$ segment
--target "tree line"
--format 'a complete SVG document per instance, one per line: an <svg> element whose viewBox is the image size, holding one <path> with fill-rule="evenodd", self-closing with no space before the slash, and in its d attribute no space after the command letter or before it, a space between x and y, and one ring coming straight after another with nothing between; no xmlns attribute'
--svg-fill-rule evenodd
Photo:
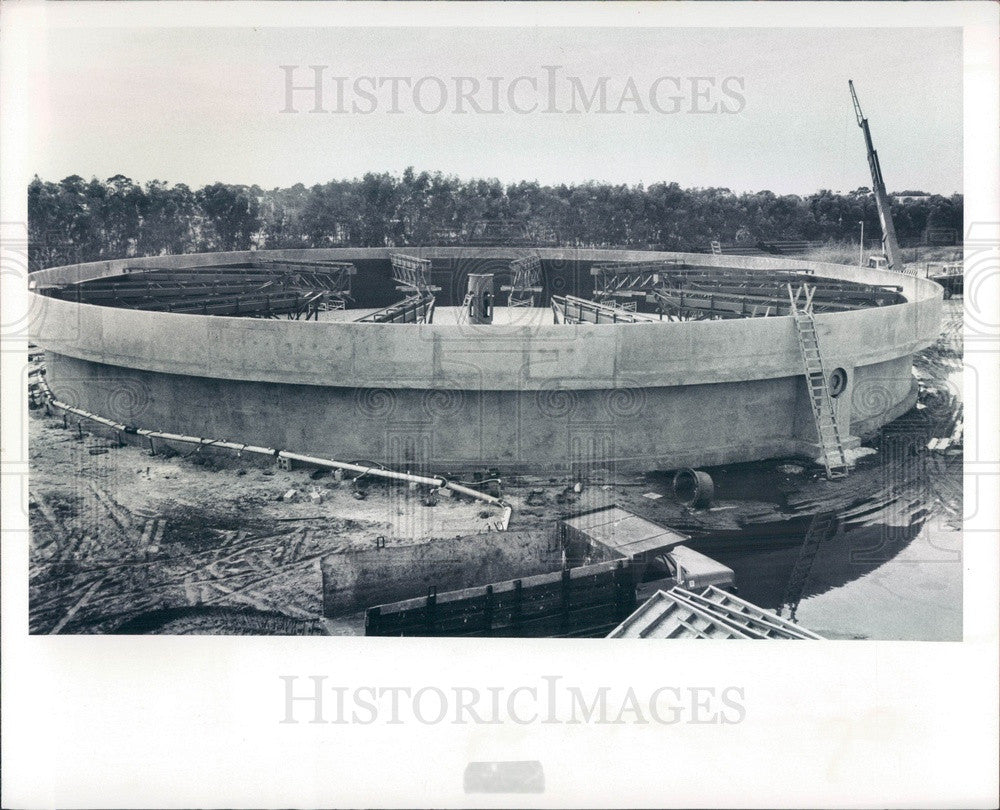
<svg viewBox="0 0 1000 810"><path fill-rule="evenodd" d="M779 195L770 191L736 194L725 188L682 188L676 183L659 182L647 186L598 183L544 185L531 181L504 184L494 179L471 179L407 169L401 174L369 173L360 178L272 189L216 182L198 189L157 180L139 184L120 174L104 180L73 175L55 183L35 177L28 187L30 257L33 267L72 262L174 253L279 248L404 246L469 241L473 235L561 245L628 247L707 252L710 242L752 245L769 240L856 241L863 220L867 237L875 239L880 233L875 200L867 187L844 193L824 189L808 196ZM892 213L901 243L914 244L924 240L929 230L962 232L963 196L919 195L918 199L894 200ZM484 228L484 223L503 224L500 230Z"/></svg>

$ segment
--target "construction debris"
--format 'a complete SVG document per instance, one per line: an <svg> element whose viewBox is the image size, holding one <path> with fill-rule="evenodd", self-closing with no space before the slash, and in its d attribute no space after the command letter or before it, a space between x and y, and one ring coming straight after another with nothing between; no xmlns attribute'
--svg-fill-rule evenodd
<svg viewBox="0 0 1000 810"><path fill-rule="evenodd" d="M802 465L796 464L788 463L778 465L777 470L782 473L788 475L798 475L803 473L805 469Z"/></svg>
<svg viewBox="0 0 1000 810"><path fill-rule="evenodd" d="M714 494L714 482L708 473L687 468L676 471L673 483L673 489L675 494L680 502L692 508L699 509L706 509L711 505Z"/></svg>
<svg viewBox="0 0 1000 810"><path fill-rule="evenodd" d="M711 585L699 593L678 587L656 593L609 634L607 638L713 639L821 639L818 635L755 605Z"/></svg>

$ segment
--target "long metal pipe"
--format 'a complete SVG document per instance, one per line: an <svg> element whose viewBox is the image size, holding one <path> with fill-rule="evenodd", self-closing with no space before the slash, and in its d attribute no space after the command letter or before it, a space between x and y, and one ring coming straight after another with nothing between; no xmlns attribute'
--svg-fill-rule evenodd
<svg viewBox="0 0 1000 810"><path fill-rule="evenodd" d="M410 482L450 490L504 509L503 528L506 529L512 509L509 504L501 499L460 484L452 482L441 476L429 477L404 473L373 466L366 466L287 451L223 440L218 440L139 428L134 428L56 399L43 377L39 384L50 405L62 410L103 425L123 433L174 442L233 450L238 454L247 453L275 458L281 458L323 468L339 469L391 480Z"/></svg>
<svg viewBox="0 0 1000 810"><path fill-rule="evenodd" d="M439 487L447 486L448 482L444 478L420 476L388 470L373 466L363 466L350 463L331 460L282 450L274 453L279 457L306 464L324 467L325 466L366 474L371 474L390 479L417 483Z"/></svg>

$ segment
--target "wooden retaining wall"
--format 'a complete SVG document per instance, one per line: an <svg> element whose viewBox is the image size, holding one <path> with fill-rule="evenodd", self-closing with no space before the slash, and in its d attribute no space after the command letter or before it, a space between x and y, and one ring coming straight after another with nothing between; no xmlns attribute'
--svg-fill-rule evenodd
<svg viewBox="0 0 1000 810"><path fill-rule="evenodd" d="M616 560L451 592L438 593L432 589L426 597L372 607L366 612L366 636L474 636L514 637L603 637L636 609L636 592L630 560Z"/></svg>

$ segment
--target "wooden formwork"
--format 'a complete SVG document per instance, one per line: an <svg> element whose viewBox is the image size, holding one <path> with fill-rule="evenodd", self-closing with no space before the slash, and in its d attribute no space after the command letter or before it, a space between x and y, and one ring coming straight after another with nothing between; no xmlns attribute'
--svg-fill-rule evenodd
<svg viewBox="0 0 1000 810"><path fill-rule="evenodd" d="M482 636L505 637L596 637L604 635L634 611L636 604L636 592L631 561L617 560L445 593L431 592L425 597L369 608L366 614L366 636Z"/></svg>

